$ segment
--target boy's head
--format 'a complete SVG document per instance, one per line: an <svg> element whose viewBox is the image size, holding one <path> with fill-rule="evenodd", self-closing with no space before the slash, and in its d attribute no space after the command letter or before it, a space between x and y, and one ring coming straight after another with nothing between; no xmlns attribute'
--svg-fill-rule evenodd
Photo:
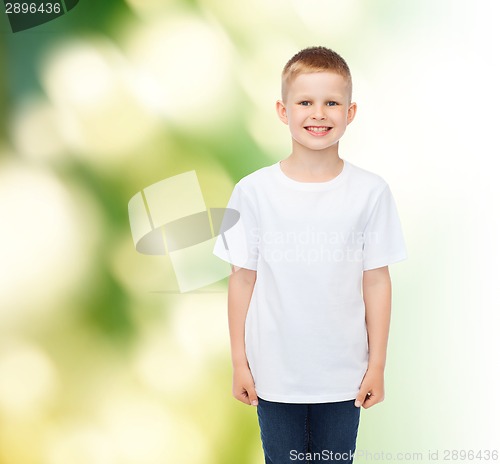
<svg viewBox="0 0 500 464"><path fill-rule="evenodd" d="M358 105L351 101L352 95L352 84L350 70L342 57L328 48L322 47L310 47L299 52L288 61L282 73L282 100L276 101L276 108L278 116L282 122L289 126L293 142L293 152L305 148L313 150L333 149L338 151L338 142L343 135L347 127L354 119Z"/></svg>
<svg viewBox="0 0 500 464"><path fill-rule="evenodd" d="M345 60L339 54L328 48L320 46L316 46L303 49L297 53L288 61L283 70L282 75L282 101L286 101L288 87L293 80L299 75L304 73L321 72L333 72L342 76L347 83L349 96L349 104L352 98L352 80L350 70Z"/></svg>

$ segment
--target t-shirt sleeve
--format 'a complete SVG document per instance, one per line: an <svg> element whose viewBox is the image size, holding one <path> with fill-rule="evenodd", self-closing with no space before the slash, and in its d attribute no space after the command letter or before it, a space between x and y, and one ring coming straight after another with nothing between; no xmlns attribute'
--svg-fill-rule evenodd
<svg viewBox="0 0 500 464"><path fill-rule="evenodd" d="M407 258L407 253L401 225L395 202L388 185L387 184L379 196L371 213L364 231L363 256L363 270L369 270L385 266L403 260Z"/></svg>
<svg viewBox="0 0 500 464"><path fill-rule="evenodd" d="M226 261L236 266L252 270L257 270L257 265L259 253L259 233L258 214L252 201L239 184L236 184L226 208L221 228L221 232L218 236L214 245L213 254Z"/></svg>

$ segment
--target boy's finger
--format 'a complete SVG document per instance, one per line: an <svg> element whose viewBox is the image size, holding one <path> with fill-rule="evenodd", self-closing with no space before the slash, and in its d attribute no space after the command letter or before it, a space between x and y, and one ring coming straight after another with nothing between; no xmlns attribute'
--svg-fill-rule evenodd
<svg viewBox="0 0 500 464"><path fill-rule="evenodd" d="M248 405L250 405L250 401L246 392L244 391L235 396L237 400L244 403Z"/></svg>
<svg viewBox="0 0 500 464"><path fill-rule="evenodd" d="M250 401L249 397L245 394L242 394L240 398L241 398L240 400L244 403L248 405L252 404L250 402Z"/></svg>
<svg viewBox="0 0 500 464"><path fill-rule="evenodd" d="M368 399L371 395L371 393L369 392L360 391L357 396L355 400L355 406L357 407L361 407L365 400Z"/></svg>
<svg viewBox="0 0 500 464"><path fill-rule="evenodd" d="M249 405L250 403L246 390L243 388L237 390L233 390L233 397L239 401L245 403Z"/></svg>
<svg viewBox="0 0 500 464"><path fill-rule="evenodd" d="M254 388L250 388L247 390L248 396L249 401L250 399L250 404L254 406L257 406L258 404L258 398Z"/></svg>

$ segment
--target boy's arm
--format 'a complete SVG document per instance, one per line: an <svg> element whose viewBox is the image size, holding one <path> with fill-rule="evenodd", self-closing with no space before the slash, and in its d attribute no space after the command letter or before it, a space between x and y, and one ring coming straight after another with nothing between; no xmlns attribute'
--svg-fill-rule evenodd
<svg viewBox="0 0 500 464"><path fill-rule="evenodd" d="M257 396L255 390L254 381L249 368L245 350L245 323L249 305L253 291L256 279L256 271L251 270L234 266L234 271L229 278L228 291L228 316L233 372L233 396L246 404L257 405Z"/></svg>
<svg viewBox="0 0 500 464"><path fill-rule="evenodd" d="M365 316L368 336L369 356L368 367L355 402L357 406L361 405L366 408L384 400L384 374L390 322L391 308L391 281L388 266L383 267L363 272L363 295L365 306Z"/></svg>

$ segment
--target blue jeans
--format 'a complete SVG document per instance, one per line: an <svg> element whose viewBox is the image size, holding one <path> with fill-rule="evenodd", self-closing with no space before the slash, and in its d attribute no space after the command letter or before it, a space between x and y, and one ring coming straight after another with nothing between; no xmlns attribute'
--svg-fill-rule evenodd
<svg viewBox="0 0 500 464"><path fill-rule="evenodd" d="M296 404L272 402L258 398L257 412L266 464L277 464L302 463L313 464L317 462L323 464L351 463L355 449L361 409L354 406L354 399L346 401L314 404Z"/></svg>

